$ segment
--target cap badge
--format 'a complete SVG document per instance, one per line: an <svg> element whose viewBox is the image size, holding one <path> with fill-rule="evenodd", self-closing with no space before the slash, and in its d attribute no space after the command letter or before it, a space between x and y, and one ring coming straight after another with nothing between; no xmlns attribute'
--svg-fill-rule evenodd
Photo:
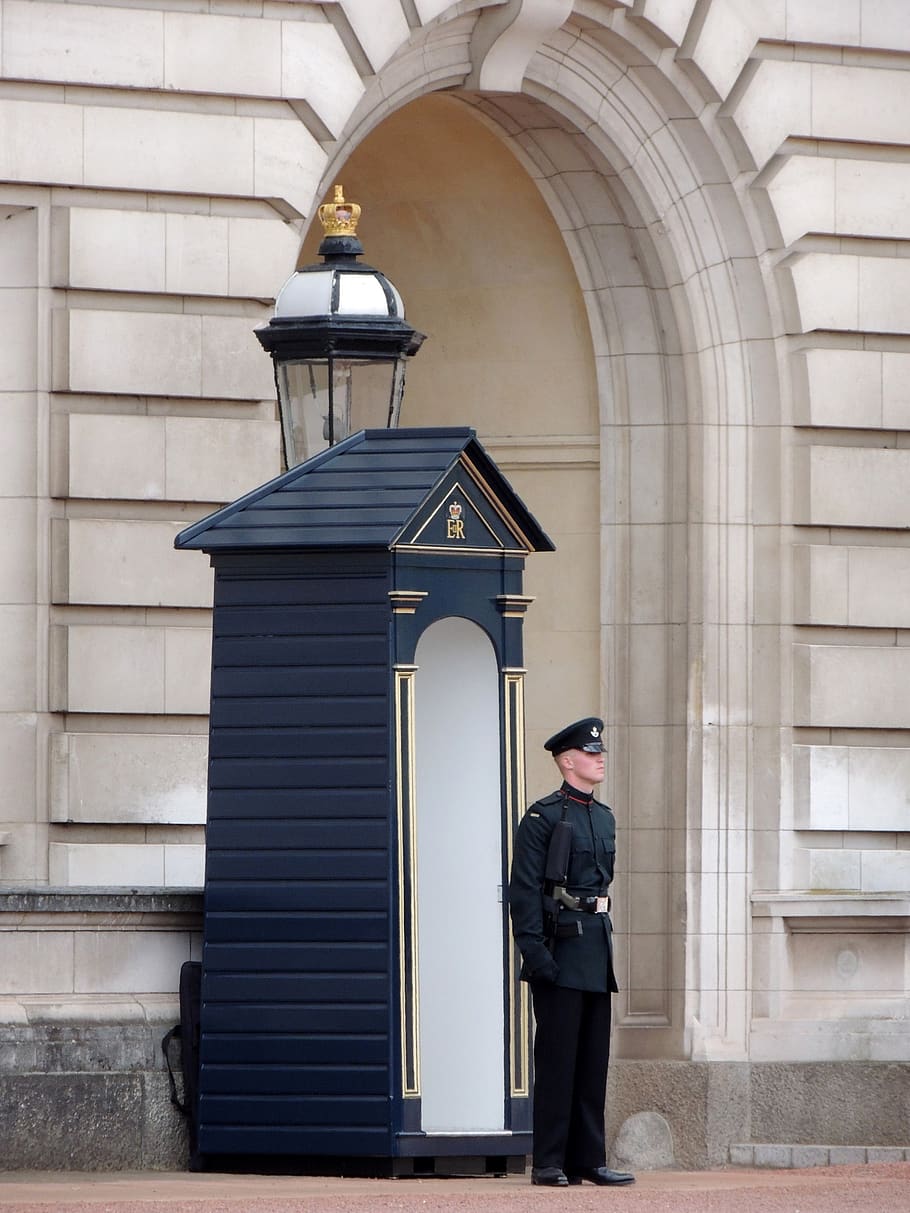
<svg viewBox="0 0 910 1213"><path fill-rule="evenodd" d="M600 734L599 730L596 726L592 726L590 731L590 735L594 738L599 738Z"/></svg>

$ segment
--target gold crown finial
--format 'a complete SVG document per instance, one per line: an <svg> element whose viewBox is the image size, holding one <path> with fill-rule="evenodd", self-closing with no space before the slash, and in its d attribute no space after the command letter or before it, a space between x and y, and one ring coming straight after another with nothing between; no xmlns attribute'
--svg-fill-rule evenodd
<svg viewBox="0 0 910 1213"><path fill-rule="evenodd" d="M361 208L357 203L347 202L344 198L342 185L336 184L334 188L334 198L332 202L323 204L319 208L319 218L326 236L355 236L357 224L361 213Z"/></svg>

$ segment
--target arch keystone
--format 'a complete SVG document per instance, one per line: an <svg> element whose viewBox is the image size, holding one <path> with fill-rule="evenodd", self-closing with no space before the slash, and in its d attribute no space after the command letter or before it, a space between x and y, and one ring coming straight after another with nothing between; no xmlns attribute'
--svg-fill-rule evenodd
<svg viewBox="0 0 910 1213"><path fill-rule="evenodd" d="M520 92L523 78L530 60L542 42L557 31L572 14L574 0L507 0L506 4L485 10L477 21L471 43L472 70L465 87L498 92Z"/></svg>

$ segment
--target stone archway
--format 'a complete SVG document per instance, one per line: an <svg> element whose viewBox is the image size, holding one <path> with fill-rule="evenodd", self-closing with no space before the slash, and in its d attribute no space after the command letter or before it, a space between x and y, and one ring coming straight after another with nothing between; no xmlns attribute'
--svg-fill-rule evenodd
<svg viewBox="0 0 910 1213"><path fill-rule="evenodd" d="M588 432L560 433L536 406L483 417L478 431L547 523L542 484L561 474L599 477L596 497L581 491L560 499L597 518L596 536L580 527L577 541L599 554L597 696L608 724L611 754L608 796L617 806L626 846L617 883L618 933L626 967L619 1017L618 1052L640 1057L746 1056L749 1030L749 877L755 752L775 768L776 728L760 727L752 705L777 698L781 676L777 658L756 662L754 585L779 582L779 555L756 550L758 498L763 522L779 518L777 308L751 235L752 215L737 191L737 162L721 126L704 118L705 97L645 27L570 15L571 4L508 5L513 25L494 30L492 12L443 17L420 31L394 60L395 100L389 101L381 79L366 97L334 163L365 164L384 131L403 131L422 106L449 107L433 134L491 224L480 230L474 252L488 270L505 262L493 234L508 205L488 194L449 134L470 115L494 134L500 158L514 156L516 200L532 185L550 218L535 230L560 237L587 320L587 340L574 347L595 385L597 420ZM549 777L533 749L551 705L532 682L558 632L557 597L531 567L528 582L540 601L528 620L530 779ZM566 668L585 682L595 638L580 620ZM398 205L408 205L384 157L374 156L368 175ZM446 232L438 231L429 264L443 283L447 272ZM555 265L559 255L545 241L540 264ZM463 422L449 399L440 419ZM422 366L428 383L436 371L429 356ZM534 342L518 346L533 360ZM773 775L764 790L778 796Z"/></svg>

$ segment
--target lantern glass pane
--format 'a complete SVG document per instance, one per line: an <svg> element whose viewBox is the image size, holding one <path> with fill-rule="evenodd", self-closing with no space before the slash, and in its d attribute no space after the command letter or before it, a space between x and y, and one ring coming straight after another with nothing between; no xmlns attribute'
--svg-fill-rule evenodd
<svg viewBox="0 0 910 1213"><path fill-rule="evenodd" d="M323 436L329 409L328 362L307 361L283 363L278 368L279 399L285 455L288 468L293 467L328 446L328 440Z"/></svg>
<svg viewBox="0 0 910 1213"><path fill-rule="evenodd" d="M345 436L365 428L389 428L391 424L393 384L396 378L396 365L404 359L382 360L338 360L334 360L335 410L339 425L344 428Z"/></svg>
<svg viewBox="0 0 910 1213"><path fill-rule="evenodd" d="M280 363L278 370L279 403L287 467L292 467L363 428L392 428L397 425L404 382L404 366L406 358L388 360L330 359Z"/></svg>
<svg viewBox="0 0 910 1213"><path fill-rule="evenodd" d="M388 283L393 295L395 302L395 309L393 314L403 320L405 317L405 310L403 301L399 291L392 283Z"/></svg>
<svg viewBox="0 0 910 1213"><path fill-rule="evenodd" d="M338 300L337 313L344 315L369 315L388 316L390 312L389 302L381 284L372 274L338 274Z"/></svg>
<svg viewBox="0 0 910 1213"><path fill-rule="evenodd" d="M284 318L328 315L331 311L334 272L329 269L295 273L282 288L276 300L275 315Z"/></svg>

